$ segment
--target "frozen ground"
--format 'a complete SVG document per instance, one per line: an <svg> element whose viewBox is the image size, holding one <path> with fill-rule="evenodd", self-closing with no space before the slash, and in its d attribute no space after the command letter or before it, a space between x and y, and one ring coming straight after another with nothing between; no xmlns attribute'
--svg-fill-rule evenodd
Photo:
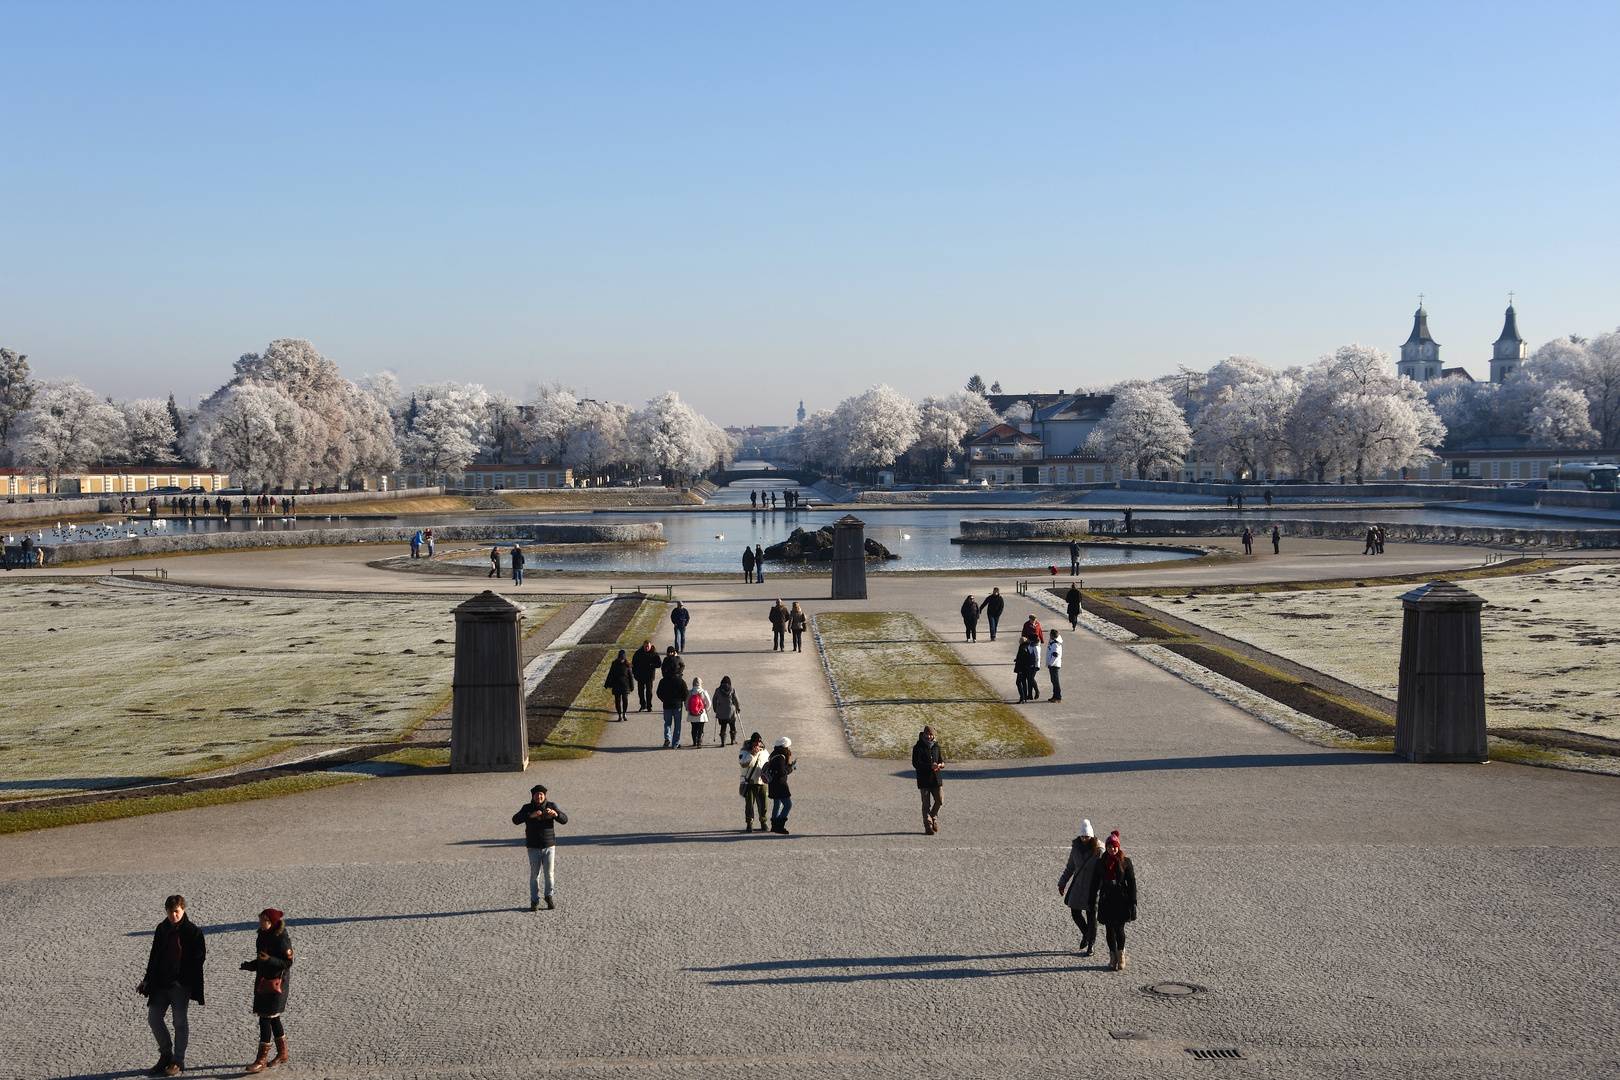
<svg viewBox="0 0 1620 1080"><path fill-rule="evenodd" d="M1466 581L1462 584L1488 601L1481 613L1489 727L1557 727L1610 738L1620 738L1620 682L1612 666L1620 656L1620 574L1613 565L1579 565L1542 574ZM1394 699L1397 689L1403 607L1398 598L1414 586L1402 586L1189 596L1167 592L1138 600L1184 620L1250 644Z"/></svg>
<svg viewBox="0 0 1620 1080"><path fill-rule="evenodd" d="M347 744L389 740L412 728L436 709L450 689L454 633L450 599L240 595L235 596L100 585L9 582L0 587L6 618L0 626L0 645L7 662L7 706L0 714L0 749L6 764L0 783L0 798L28 797L191 774L247 760L296 744ZM561 607L534 603L526 608L527 628L537 627Z"/></svg>

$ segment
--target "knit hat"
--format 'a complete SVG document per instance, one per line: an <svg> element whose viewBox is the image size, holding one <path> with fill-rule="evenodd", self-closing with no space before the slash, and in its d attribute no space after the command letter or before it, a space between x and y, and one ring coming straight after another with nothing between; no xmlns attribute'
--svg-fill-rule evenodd
<svg viewBox="0 0 1620 1080"><path fill-rule="evenodd" d="M627 655L626 650L622 649L618 651L618 656L617 658L621 660L625 659Z"/></svg>
<svg viewBox="0 0 1620 1080"><path fill-rule="evenodd" d="M775 744L775 748L784 748L791 747L791 740L787 737L780 737Z"/></svg>
<svg viewBox="0 0 1620 1080"><path fill-rule="evenodd" d="M1109 834L1109 836L1105 842L1105 846L1122 847L1119 830L1115 830Z"/></svg>
<svg viewBox="0 0 1620 1080"><path fill-rule="evenodd" d="M260 913L260 917L266 919L273 925L280 923L283 919L284 913L280 910L272 908L266 908Z"/></svg>
<svg viewBox="0 0 1620 1080"><path fill-rule="evenodd" d="M540 794L547 794L547 788L542 784L536 784L531 789L531 794L539 793Z"/></svg>
<svg viewBox="0 0 1620 1080"><path fill-rule="evenodd" d="M1094 838L1095 834L1092 824L1089 819L1084 819L1080 835L1086 838Z"/></svg>
<svg viewBox="0 0 1620 1080"><path fill-rule="evenodd" d="M751 733L749 738L749 742L754 743L762 743L763 741L762 735L758 731Z"/></svg>

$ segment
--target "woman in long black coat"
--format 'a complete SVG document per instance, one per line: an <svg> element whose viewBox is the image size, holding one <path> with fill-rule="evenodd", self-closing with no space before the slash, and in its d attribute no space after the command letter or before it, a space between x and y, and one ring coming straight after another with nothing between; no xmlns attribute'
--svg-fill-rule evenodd
<svg viewBox="0 0 1620 1080"><path fill-rule="evenodd" d="M1077 586L1072 585L1065 596L1067 607L1067 614L1071 622L1071 629L1077 629L1078 618L1082 609L1082 596Z"/></svg>
<svg viewBox="0 0 1620 1080"><path fill-rule="evenodd" d="M1039 697L1039 693L1035 678L1035 674L1039 667L1038 655L1034 639L1027 635L1022 637L1013 664L1019 696L1019 704Z"/></svg>
<svg viewBox="0 0 1620 1080"><path fill-rule="evenodd" d="M293 952L283 913L278 909L268 908L260 913L255 959L241 964L241 969L255 973L252 1011L260 1017L260 1043L256 1060L246 1068L248 1073L263 1072L266 1068L283 1064L290 1060L281 1016L287 1004L289 986L289 970L293 962ZM268 1059L272 1038L277 1052L276 1058Z"/></svg>
<svg viewBox="0 0 1620 1080"><path fill-rule="evenodd" d="M617 715L615 720L622 721L627 720L628 701L635 682L633 672L625 650L620 649L617 657L610 666L605 683L605 688L609 689L613 694Z"/></svg>
<svg viewBox="0 0 1620 1080"><path fill-rule="evenodd" d="M966 640L976 641L976 629L981 607L975 601L971 594L964 601L960 609L964 624Z"/></svg>
<svg viewBox="0 0 1620 1080"><path fill-rule="evenodd" d="M1107 839L1102 859L1093 876L1091 890L1095 898L1097 918L1106 928L1106 938L1110 951L1109 970L1125 970L1125 923L1135 921L1137 914L1137 884L1132 861L1123 855L1119 833L1116 829Z"/></svg>
<svg viewBox="0 0 1620 1080"><path fill-rule="evenodd" d="M778 739L768 760L764 772L768 787L768 795L772 799L771 832L787 835L786 823L792 808L792 800L788 777L795 769L790 738L783 737Z"/></svg>

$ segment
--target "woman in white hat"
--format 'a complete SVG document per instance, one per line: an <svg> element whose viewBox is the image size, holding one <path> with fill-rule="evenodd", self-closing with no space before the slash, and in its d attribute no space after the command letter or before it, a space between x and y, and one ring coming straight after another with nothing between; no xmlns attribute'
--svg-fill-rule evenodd
<svg viewBox="0 0 1620 1080"><path fill-rule="evenodd" d="M792 808L792 800L787 778L795 769L790 738L782 737L777 740L766 766L765 774L768 786L768 793L772 800L771 819L771 832L787 835L786 821Z"/></svg>
<svg viewBox="0 0 1620 1080"><path fill-rule="evenodd" d="M1080 835L1073 840L1066 867L1057 885L1058 895L1065 898L1073 920L1082 933L1080 956L1091 956L1096 934L1096 912L1091 885L1102 852L1095 836L1092 824L1087 818L1083 823Z"/></svg>

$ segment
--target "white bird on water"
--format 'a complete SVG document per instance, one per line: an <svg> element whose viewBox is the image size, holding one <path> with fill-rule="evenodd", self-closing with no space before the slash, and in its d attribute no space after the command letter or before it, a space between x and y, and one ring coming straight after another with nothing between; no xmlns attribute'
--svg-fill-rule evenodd
<svg viewBox="0 0 1620 1080"><path fill-rule="evenodd" d="M910 534L902 534L902 539L907 540L911 539Z"/></svg>
<svg viewBox="0 0 1620 1080"><path fill-rule="evenodd" d="M724 540L724 534L716 534L716 540Z"/></svg>

